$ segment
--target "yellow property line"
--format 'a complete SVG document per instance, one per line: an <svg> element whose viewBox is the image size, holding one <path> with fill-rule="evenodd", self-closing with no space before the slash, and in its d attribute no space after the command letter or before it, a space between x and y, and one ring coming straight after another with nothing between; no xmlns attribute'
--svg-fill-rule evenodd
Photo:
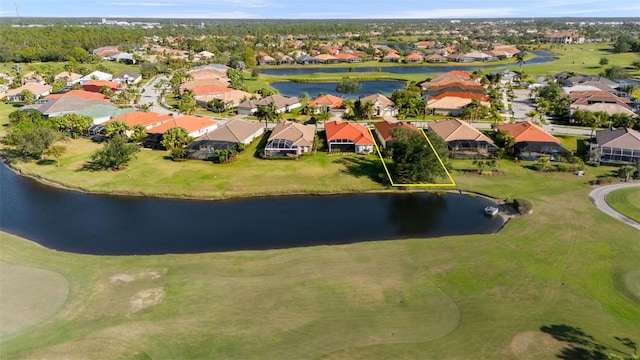
<svg viewBox="0 0 640 360"><path fill-rule="evenodd" d="M370 128L367 128L371 136L374 141L374 145L387 175L389 179L392 186L397 187L455 187L456 185L454 180L431 142L427 136L424 132L424 130L420 128L420 130L425 138L429 144L432 150L435 154L440 164L443 168L447 176L451 183L435 184L428 183L408 184L398 184L394 183L393 179L386 165L376 141Z"/></svg>

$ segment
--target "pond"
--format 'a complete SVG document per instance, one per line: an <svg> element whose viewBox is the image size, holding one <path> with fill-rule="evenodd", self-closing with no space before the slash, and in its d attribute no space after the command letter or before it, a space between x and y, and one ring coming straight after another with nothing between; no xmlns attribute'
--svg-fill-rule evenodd
<svg viewBox="0 0 640 360"><path fill-rule="evenodd" d="M192 201L168 199L95 195L49 187L29 178L19 176L5 166L0 164L0 230L30 239L48 248L70 252L102 255L192 253L254 249L268 249L320 245L329 245L390 239L422 238L452 235L494 233L504 224L500 217L488 218L483 215L483 208L493 203L489 200L457 194L438 195L427 193L395 193L319 196L296 196L217 201Z"/></svg>
<svg viewBox="0 0 640 360"><path fill-rule="evenodd" d="M504 69L508 67L519 67L515 59L513 63L492 64L468 66L460 65L452 65L442 66L430 65L408 66L385 66L380 62L381 66L355 67L343 67L339 68L333 67L325 67L313 65L308 67L284 68L277 67L260 69L260 72L267 75L285 76L296 75L306 75L316 73L348 73L371 72L382 72L398 74L425 74L425 78L434 73L443 73L454 70L458 70L472 72L475 70L480 69L486 72L498 69ZM541 56L526 60L524 66L547 63L557 60L549 51L550 56Z"/></svg>
<svg viewBox="0 0 640 360"><path fill-rule="evenodd" d="M358 81L362 88L357 92L348 94L342 94L336 91L337 82L302 82L282 81L269 84L281 94L285 96L298 96L304 92L308 93L310 97L315 98L321 93L356 99L360 97L377 93L381 93L389 96L393 91L405 88L407 82L401 81Z"/></svg>

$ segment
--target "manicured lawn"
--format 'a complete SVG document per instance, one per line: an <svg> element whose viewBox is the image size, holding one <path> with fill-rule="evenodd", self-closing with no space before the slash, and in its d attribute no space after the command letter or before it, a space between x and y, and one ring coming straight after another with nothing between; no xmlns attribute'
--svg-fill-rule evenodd
<svg viewBox="0 0 640 360"><path fill-rule="evenodd" d="M62 275L69 283L69 297L63 308L52 320L2 339L1 359L58 357L71 358L156 358L295 359L306 358L351 359L424 359L426 354L436 354L439 359L498 358L515 359L552 359L570 350L570 344L556 341L539 329L579 329L592 338L587 345L572 344L593 351L593 344L605 346L604 353L631 352L613 337L636 339L640 329L636 273L640 268L636 230L624 226L597 210L588 200L588 179L612 170L603 167L587 168L587 176L534 172L512 162L500 162L502 176L480 176L462 171L473 166L467 161L454 161L454 175L459 186L498 197L525 197L534 202L534 215L511 220L498 234L403 240L277 250L184 255L110 257L78 255L48 250L7 234L0 233L0 259L3 263L42 268ZM298 162L264 161L284 172L279 163L295 166Z"/></svg>
<svg viewBox="0 0 640 360"><path fill-rule="evenodd" d="M608 194L606 198L607 203L614 209L628 217L640 222L640 188L636 187L617 190Z"/></svg>

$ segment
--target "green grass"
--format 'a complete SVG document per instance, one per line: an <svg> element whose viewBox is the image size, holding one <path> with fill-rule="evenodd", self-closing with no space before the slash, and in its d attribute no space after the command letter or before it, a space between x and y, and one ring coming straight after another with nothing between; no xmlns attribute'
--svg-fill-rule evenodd
<svg viewBox="0 0 640 360"><path fill-rule="evenodd" d="M50 251L7 234L0 234L0 259L6 263L43 268L63 275L69 284L69 297L64 307L53 319L19 333L1 343L1 359L57 357L74 358L155 358L296 359L305 358L352 359L425 358L425 354L437 354L439 359L481 358L522 359L512 343L531 343L528 358L553 359L566 344L554 342L558 351L548 353L542 342L541 326L564 325L579 328L603 346L629 351L613 337L628 337L637 342L640 320L637 308L640 302L633 294L637 278L629 275L640 269L640 258L637 252L637 232L600 212L589 201L588 179L613 170L603 167L587 168L587 176L535 172L512 162L500 162L502 176L479 176L462 171L472 165L467 161L453 161L454 175L461 187L502 198L524 197L534 201L534 215L511 220L498 234L361 243L349 245L188 255L140 256L89 256ZM135 312L132 303L150 289L161 295L157 303ZM271 183L271 175L263 175L263 180Z"/></svg>
<svg viewBox="0 0 640 360"><path fill-rule="evenodd" d="M617 190L610 193L606 196L606 201L612 208L630 218L640 222L640 188L636 187Z"/></svg>
<svg viewBox="0 0 640 360"><path fill-rule="evenodd" d="M60 274L47 270L8 263L0 260L0 310L0 324L0 337L5 338L19 331L42 322L55 315L64 304L67 296L68 288L67 282Z"/></svg>

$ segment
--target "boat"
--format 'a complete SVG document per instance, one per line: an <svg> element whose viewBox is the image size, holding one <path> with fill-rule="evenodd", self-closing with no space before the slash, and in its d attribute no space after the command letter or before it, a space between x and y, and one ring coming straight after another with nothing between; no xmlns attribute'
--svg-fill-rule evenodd
<svg viewBox="0 0 640 360"><path fill-rule="evenodd" d="M494 206L488 206L484 208L484 213L486 216L490 216L492 217L497 215L499 211L499 208Z"/></svg>

